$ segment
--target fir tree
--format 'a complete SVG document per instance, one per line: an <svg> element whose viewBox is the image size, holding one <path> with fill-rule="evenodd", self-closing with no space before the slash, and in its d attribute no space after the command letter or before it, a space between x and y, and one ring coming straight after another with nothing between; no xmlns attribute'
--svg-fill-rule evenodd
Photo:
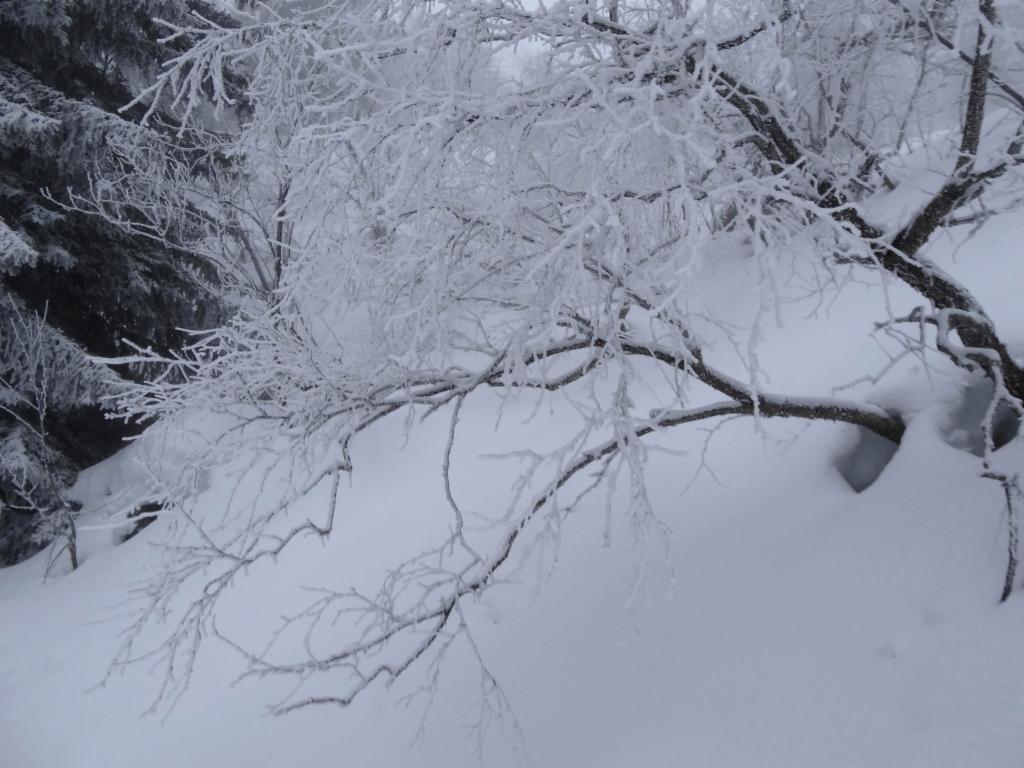
<svg viewBox="0 0 1024 768"><path fill-rule="evenodd" d="M114 451L129 427L102 417L105 400L120 377L139 377L140 371L105 368L91 358L122 354L125 341L150 349L165 349L180 341L180 329L206 326L218 316L218 303L202 284L211 274L210 266L173 243L188 243L189 232L180 231L158 239L142 237L133 228L62 205L77 190L102 188L105 180L147 170L116 148L127 145L152 148L153 155L189 152L188 142L173 130L173 115L162 109L149 127L139 126L140 109L119 111L175 49L159 40L163 32L155 18L181 22L192 14L231 23L208 4L191 0L3 0L0 4L0 566L29 554L58 532L46 520L48 511L66 507L61 492L77 469ZM121 214L133 216L130 203Z"/></svg>

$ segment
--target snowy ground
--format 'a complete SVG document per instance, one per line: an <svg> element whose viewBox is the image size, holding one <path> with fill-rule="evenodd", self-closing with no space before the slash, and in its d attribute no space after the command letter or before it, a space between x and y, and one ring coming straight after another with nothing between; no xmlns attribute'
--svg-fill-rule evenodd
<svg viewBox="0 0 1024 768"><path fill-rule="evenodd" d="M999 488L979 479L980 459L950 444L961 381L907 367L877 387L877 398L898 404L911 421L903 445L877 482L857 495L834 467L856 439L851 430L833 425L769 425L771 437L801 434L795 444L760 437L750 421L731 423L714 439L708 459L718 479L705 474L686 491L704 435L692 430L662 442L691 452L684 457L653 453L650 477L655 505L672 530L670 569L656 544L648 551L649 581L639 600L628 597L637 558L626 522L617 522L610 547L603 544L604 510L596 498L569 519L551 578L540 583L525 566L519 583L493 592L467 615L482 652L510 696L532 760L551 768L640 766L978 768L1024 765L1024 593L997 606L1005 562L1006 536ZM114 547L115 531L83 531L84 564L76 573L42 580L46 554L0 573L0 766L14 768L69 766L458 766L479 764L468 736L476 693L473 661L464 648L450 656L422 740L414 742L423 708L397 703L417 683L416 672L390 690L376 689L344 712L327 708L267 718L265 706L286 691L270 681L231 682L244 667L230 647L209 640L188 690L174 708L143 717L159 685L159 671L134 665L99 688L116 645L126 590L154 568L167 521L159 521L128 542ZM224 605L221 628L229 635L258 638L272 629L298 585L364 579L447 515L439 467L447 425L440 419L426 422L407 442L398 423L379 425L360 439L351 485L342 494L341 524L330 544L302 543L272 567L255 569ZM814 321L797 304L786 309L787 335L766 338L761 359L773 361L771 389L821 393L884 359L866 333L885 312L869 291L853 285ZM466 510L501 511L513 466L475 458L481 454L546 440L554 422L524 401L506 413L499 433L492 432L491 403L483 397L467 401L455 462L455 491ZM962 249L952 239L934 244L930 251L975 290L1010 338L1024 339L1019 297L1024 277L1019 251L1024 222L1007 217L991 222ZM112 493L141 493L132 449L82 476L79 493L94 508ZM708 275L704 300L727 305L751 278L739 264ZM484 766L516 765L512 742L495 736L486 743ZM215 511L230 484L225 471L212 471L204 504ZM1018 446L1010 445L999 460L1021 462Z"/></svg>

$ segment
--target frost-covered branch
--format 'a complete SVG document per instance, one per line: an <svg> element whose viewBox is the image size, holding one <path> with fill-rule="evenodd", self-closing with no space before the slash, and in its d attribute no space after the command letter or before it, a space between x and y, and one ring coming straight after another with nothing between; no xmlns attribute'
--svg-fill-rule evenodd
<svg viewBox="0 0 1024 768"><path fill-rule="evenodd" d="M224 219L262 300L243 301L233 320L171 355L140 349L129 359L161 366L164 374L119 396L125 415L168 423L193 409L226 417L230 426L193 455L191 470L244 455L252 459L225 513L204 511L202 494L180 487L184 540L164 577L145 591L148 606L128 637L120 660L151 657L164 663L171 697L183 691L202 637L214 631L217 603L249 567L274 561L298 540L331 535L336 490L321 521L289 521L293 508L359 468L357 437L389 416L404 416L410 430L422 418L451 414L439 460L450 534L389 571L377 594L327 589L281 628L305 633L304 655L286 657L281 644L259 651L232 637L256 676L285 676L302 685L324 672L344 673L335 693L295 692L277 711L326 702L346 706L372 685L393 681L417 665L432 672L454 642L472 639L465 607L493 586L587 494L629 480L628 506L641 526L654 519L644 486L647 438L687 425L737 418L786 418L857 425L899 444L904 418L865 400L768 392L757 340L802 275L822 297L829 286L894 278L919 294L927 308L882 322L886 330L911 321L922 331L916 345L994 382L994 405L1022 414L1024 371L976 295L926 257L924 245L966 203L1015 178L1024 133L993 130L987 102L999 29L992 2L954 4L977 31L974 55L952 59L888 0L801 7L791 2L618 4L604 17L589 3L560 2L530 10L514 2L377 3L329 0L290 15L267 13L245 28L173 27L172 36L193 39L145 94L150 104L171 102L194 120L211 97L228 104L221 84L225 71L246 71L248 114L221 152L236 159L246 182L204 209L198 189L188 200L212 225ZM452 483L452 457L464 403L485 390L510 401L527 393L577 409L579 432L554 452L523 452L530 463L509 503L492 510L496 534L486 546L470 538ZM700 278L730 258L757 278L758 317L742 333L701 304ZM939 181L919 207L894 222L870 218L906 180L905 148L947 134L952 124L956 139L932 162ZM133 645L175 589L198 595L151 656ZM968 81L959 114L923 92L961 94ZM720 349L732 345L743 372L728 373ZM516 45L528 41L539 54L516 58ZM262 494L280 474L288 490ZM324 628L331 616L342 617L336 637ZM1017 488L1013 473L1003 473L1003 488Z"/></svg>

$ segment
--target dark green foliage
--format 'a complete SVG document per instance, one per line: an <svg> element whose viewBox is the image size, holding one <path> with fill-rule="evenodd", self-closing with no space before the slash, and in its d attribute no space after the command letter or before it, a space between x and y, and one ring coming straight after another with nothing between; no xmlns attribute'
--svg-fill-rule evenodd
<svg viewBox="0 0 1024 768"><path fill-rule="evenodd" d="M154 128L137 125L140 109L118 112L175 50L159 41L167 33L153 18L186 23L194 9L221 23L230 23L207 4L190 0L0 0L0 565L21 559L46 541L47 534L39 531L39 511L53 506L76 469L110 454L130 427L103 417L104 395L112 393L118 379L144 374L123 365L115 371L93 362L88 356L115 356L129 351L123 340L161 351L181 343L181 328L207 327L220 318L219 303L207 289L213 268L188 252L189 229L163 231L164 241L131 234L123 225L65 208L62 203L108 179L121 180L127 172L145 179L146 168L131 168L112 147L128 144L183 156L190 149L174 130L174 115L158 112ZM130 200L120 214L133 220Z"/></svg>

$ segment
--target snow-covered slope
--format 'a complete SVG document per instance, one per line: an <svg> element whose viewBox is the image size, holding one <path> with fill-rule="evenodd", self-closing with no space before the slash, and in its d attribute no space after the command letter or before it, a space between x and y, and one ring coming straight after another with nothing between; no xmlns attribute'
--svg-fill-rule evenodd
<svg viewBox="0 0 1024 768"><path fill-rule="evenodd" d="M538 555L516 572L517 582L496 588L466 612L481 652L508 694L533 761L551 767L706 766L994 768L1024 765L1024 593L997 606L1007 551L1000 488L979 478L980 459L951 444L961 380L905 366L877 386L876 398L898 404L911 421L902 446L876 483L857 495L835 467L856 440L851 430L832 425L767 424L767 439L748 421L731 422L714 438L706 459L715 472L690 483L705 437L694 429L660 441L689 455L650 454L654 506L672 531L667 559L655 540L638 554L627 521L616 519L606 546L603 501L591 498L565 523L556 565L537 577ZM414 741L424 711L398 703L421 682L419 668L390 689L375 688L345 711L326 707L266 718L266 706L288 692L272 679L230 683L245 667L235 651L209 637L189 688L174 708L140 718L158 692L162 672L141 662L103 681L124 620L126 590L155 570L169 523L162 519L125 544L101 525L83 533L84 564L73 574L43 580L44 556L0 572L0 767L71 766L455 766L479 764L470 730L479 691L473 654L458 645L447 659L422 739ZM401 424L384 422L360 437L350 486L342 490L340 521L330 543L300 542L275 564L253 568L219 611L219 630L260 644L303 584L338 586L369 579L448 517L440 468L448 425L436 418L405 435ZM805 306L786 307L787 334L765 338L761 360L773 363L771 388L821 392L884 360L865 332L883 310L866 303L872 294L853 285L820 318L807 320ZM465 510L501 513L516 466L479 456L547 441L560 422L525 399L508 407L496 433L492 402L482 396L467 401L454 460L455 492ZM960 249L952 239L932 244L931 253L975 289L1010 338L1024 339L1020 302L1024 265L1018 255L1024 222L1002 216ZM97 509L108 492L145 496L131 450L82 476L79 491ZM709 279L706 300L727 303L749 276L736 263ZM484 766L515 765L515 741L492 732L484 746ZM228 469L211 469L203 504L213 514L230 490ZM631 595L638 558L646 556L647 578L640 596ZM1021 463L1019 445L1000 450L999 461Z"/></svg>

